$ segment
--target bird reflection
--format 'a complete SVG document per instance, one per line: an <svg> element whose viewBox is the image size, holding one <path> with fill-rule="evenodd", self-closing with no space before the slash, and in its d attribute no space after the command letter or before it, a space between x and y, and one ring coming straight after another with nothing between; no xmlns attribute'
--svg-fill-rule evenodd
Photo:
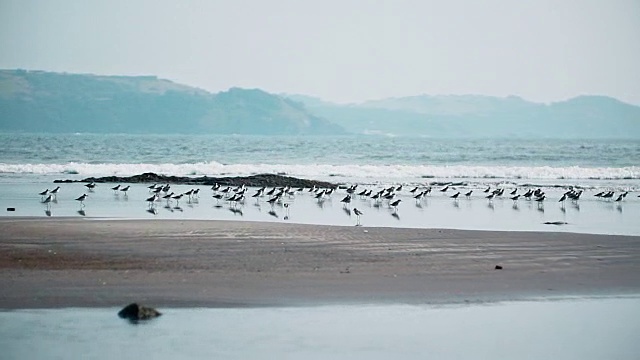
<svg viewBox="0 0 640 360"><path fill-rule="evenodd" d="M343 208L343 210L350 218L351 214L351 209L349 208Z"/></svg>
<svg viewBox="0 0 640 360"><path fill-rule="evenodd" d="M46 209L45 212L46 216L51 217L52 215L52 213L50 209Z"/></svg>
<svg viewBox="0 0 640 360"><path fill-rule="evenodd" d="M156 215L157 215L157 209L155 208L150 208L145 211L151 214Z"/></svg>
<svg viewBox="0 0 640 360"><path fill-rule="evenodd" d="M234 208L229 208L230 211L235 215L243 216L243 214L242 209Z"/></svg>
<svg viewBox="0 0 640 360"><path fill-rule="evenodd" d="M400 218L397 212L393 212L392 211L391 216L397 219L398 220L400 220Z"/></svg>
<svg viewBox="0 0 640 360"><path fill-rule="evenodd" d="M267 213L270 215L276 218L278 218L279 217L277 213L273 210L271 210Z"/></svg>
<svg viewBox="0 0 640 360"><path fill-rule="evenodd" d="M82 210L78 210L77 213L82 216L86 216L86 213L84 209L80 209Z"/></svg>

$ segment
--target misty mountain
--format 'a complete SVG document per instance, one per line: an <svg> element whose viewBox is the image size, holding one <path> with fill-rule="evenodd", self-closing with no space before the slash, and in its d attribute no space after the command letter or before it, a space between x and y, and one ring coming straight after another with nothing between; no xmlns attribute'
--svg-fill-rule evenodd
<svg viewBox="0 0 640 360"><path fill-rule="evenodd" d="M226 92L213 94L206 91L150 76L103 76L79 74L67 74L38 71L10 70L0 70L0 131L43 132L142 133L223 134L256 134L279 135L307 134L322 135L345 133L344 129L308 112L303 104L259 90L233 88Z"/></svg>
<svg viewBox="0 0 640 360"><path fill-rule="evenodd" d="M352 133L365 134L379 134L453 138L458 137L528 137L551 138L640 138L640 107L624 103L612 98L600 96L581 96L565 101L548 104L530 102L515 96L510 96L505 98L474 95L451 95L431 96L425 95L377 100L358 104L340 105L305 96L290 95L290 99L303 103L307 109L317 115L339 124Z"/></svg>

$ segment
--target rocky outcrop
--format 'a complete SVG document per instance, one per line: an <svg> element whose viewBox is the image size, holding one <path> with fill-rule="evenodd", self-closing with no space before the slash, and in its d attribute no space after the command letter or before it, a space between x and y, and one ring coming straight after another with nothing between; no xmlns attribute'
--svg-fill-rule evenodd
<svg viewBox="0 0 640 360"><path fill-rule="evenodd" d="M155 309L148 307L143 306L136 303L133 303L126 306L117 313L120 318L126 319L131 321L146 320L158 317L162 315L160 312Z"/></svg>
<svg viewBox="0 0 640 360"><path fill-rule="evenodd" d="M201 185L206 185L211 186L217 183L223 186L240 186L242 185L254 187L281 187L288 186L296 188L303 187L335 188L337 185L327 182L295 178L283 175L269 174L263 174L240 177L220 177L222 178L204 176L200 177L190 177L168 176L152 173L145 173L128 177L111 176L103 177L91 177L81 180L55 180L54 183L88 182L103 183L151 183Z"/></svg>

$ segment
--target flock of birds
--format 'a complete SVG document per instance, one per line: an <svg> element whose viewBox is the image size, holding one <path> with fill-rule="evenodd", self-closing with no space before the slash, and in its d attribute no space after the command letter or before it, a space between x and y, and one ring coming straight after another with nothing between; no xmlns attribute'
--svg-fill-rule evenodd
<svg viewBox="0 0 640 360"><path fill-rule="evenodd" d="M295 197L304 193L310 194L320 206L337 192L339 188L293 188L289 186L268 188L264 187L258 188L251 194L247 194L248 188L243 185L233 187L216 184L211 187L212 197L215 201L215 207L222 207L221 202L226 203L232 212L242 215L242 208L249 196L255 200L257 206L264 197L271 208L270 215L278 217L274 206L281 206L285 212L284 220L289 220L289 208ZM387 206L392 211L392 215L398 218L398 208L402 201L400 195L403 191L403 185L385 187L378 190L368 189L358 189L359 185L355 184L341 189L345 190L344 196L340 195L344 210L350 215L355 213L357 226L361 225L360 218L364 213L356 207L350 208L358 197L361 201L369 201L373 207ZM165 202L165 209L181 211L180 201L185 199L188 203L197 202L200 194L200 188L193 188L184 192L174 193L170 184L154 184L147 187L150 196L146 198L148 213L157 214L157 204ZM504 186L493 189L490 186L483 190L478 190L491 205L494 199L512 199L515 208L520 199L535 202L540 210L548 197L541 188L529 189L519 194L520 189L516 188L508 190ZM425 198L432 195L433 191L437 191L457 202L463 197L471 199L475 190L468 190L463 194L454 184L445 184L436 190L431 186L415 186L401 197L407 198L412 197L419 207ZM47 189L39 193L42 202L46 207L45 213L51 217L51 203L56 203L61 188L59 186L51 190ZM563 193L558 201L563 211L567 200L577 204L585 191L572 187ZM626 191L617 194L613 191L602 191L593 196L605 201L622 202L630 192ZM131 185L110 187L116 197L122 194L127 198ZM81 205L78 213L84 216L85 201L90 194L84 193L75 199ZM89 193L93 192L97 185L93 182L84 185Z"/></svg>

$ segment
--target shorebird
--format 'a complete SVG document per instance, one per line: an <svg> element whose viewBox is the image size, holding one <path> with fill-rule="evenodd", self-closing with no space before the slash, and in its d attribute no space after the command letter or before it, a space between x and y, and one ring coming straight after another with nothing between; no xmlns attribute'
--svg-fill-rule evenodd
<svg viewBox="0 0 640 360"><path fill-rule="evenodd" d="M517 195L516 195L510 198L515 203L517 202L521 195L519 194Z"/></svg>
<svg viewBox="0 0 640 360"><path fill-rule="evenodd" d="M56 188L50 191L50 195L51 193L54 197L55 200L57 198L57 194L58 194L60 190L60 186L57 186Z"/></svg>
<svg viewBox="0 0 640 360"><path fill-rule="evenodd" d="M353 211L356 216L357 220L356 226L360 226L360 217L363 213L359 210L356 208L354 208Z"/></svg>
<svg viewBox="0 0 640 360"><path fill-rule="evenodd" d="M44 190L45 191L39 193L40 197L41 195L42 200L44 200L44 197L48 195L49 191L49 189L48 189Z"/></svg>
<svg viewBox="0 0 640 360"><path fill-rule="evenodd" d="M148 202L149 208L154 208L155 204L155 202L158 198L158 196L159 195L155 194L154 195L146 199L146 202Z"/></svg>
<svg viewBox="0 0 640 360"><path fill-rule="evenodd" d="M75 200L80 202L82 208L83 206L84 208L84 202L83 204L84 200L89 196L87 194L83 194L83 195L75 199Z"/></svg>
<svg viewBox="0 0 640 360"><path fill-rule="evenodd" d="M562 202L564 207L564 203L567 198L567 193L564 193L561 198L560 198L558 202Z"/></svg>
<svg viewBox="0 0 640 360"><path fill-rule="evenodd" d="M351 195L349 194L343 198L343 199L339 202L344 203L344 207L347 207L348 203L349 205L351 201Z"/></svg>
<svg viewBox="0 0 640 360"><path fill-rule="evenodd" d="M394 208L395 212L397 212L397 207L400 203L403 200L399 199L389 204L390 207Z"/></svg>
<svg viewBox="0 0 640 360"><path fill-rule="evenodd" d="M95 182L90 182L92 183L85 184L85 188L86 187L90 190L88 191L93 191L93 190L96 186Z"/></svg>
<svg viewBox="0 0 640 360"><path fill-rule="evenodd" d="M129 184L128 186L121 188L120 187L120 191L124 192L125 196L127 196L127 192L130 188Z"/></svg>
<svg viewBox="0 0 640 360"><path fill-rule="evenodd" d="M449 185L447 185L441 189L440 190L441 192L445 192L449 189Z"/></svg>
<svg viewBox="0 0 640 360"><path fill-rule="evenodd" d="M457 201L460 194L460 192L458 192L453 195L449 197L455 200L456 201Z"/></svg>
<svg viewBox="0 0 640 360"><path fill-rule="evenodd" d="M116 185L116 186L111 188L114 192L114 194L117 194L119 189L120 189L120 184Z"/></svg>
<svg viewBox="0 0 640 360"><path fill-rule="evenodd" d="M51 194L47 196L42 202L42 203L46 204L48 210L49 209L50 209L51 204L50 204L52 200L52 196Z"/></svg>
<svg viewBox="0 0 640 360"><path fill-rule="evenodd" d="M177 194L179 195L175 195L171 198L175 200L176 200L176 207L180 206L179 205L179 201L183 196L185 194Z"/></svg>
<svg viewBox="0 0 640 360"><path fill-rule="evenodd" d="M473 192L473 190L471 190L466 193L465 194L466 197L469 198L470 198Z"/></svg>
<svg viewBox="0 0 640 360"><path fill-rule="evenodd" d="M543 205L543 203L546 197L547 196L543 195L539 197L534 200L538 203L538 207L544 206Z"/></svg>
<svg viewBox="0 0 640 360"><path fill-rule="evenodd" d="M620 202L624 199L624 195L622 194L621 193L615 201L616 202Z"/></svg>
<svg viewBox="0 0 640 360"><path fill-rule="evenodd" d="M510 195L515 196L517 193L518 189L516 187L511 193L510 191Z"/></svg>

